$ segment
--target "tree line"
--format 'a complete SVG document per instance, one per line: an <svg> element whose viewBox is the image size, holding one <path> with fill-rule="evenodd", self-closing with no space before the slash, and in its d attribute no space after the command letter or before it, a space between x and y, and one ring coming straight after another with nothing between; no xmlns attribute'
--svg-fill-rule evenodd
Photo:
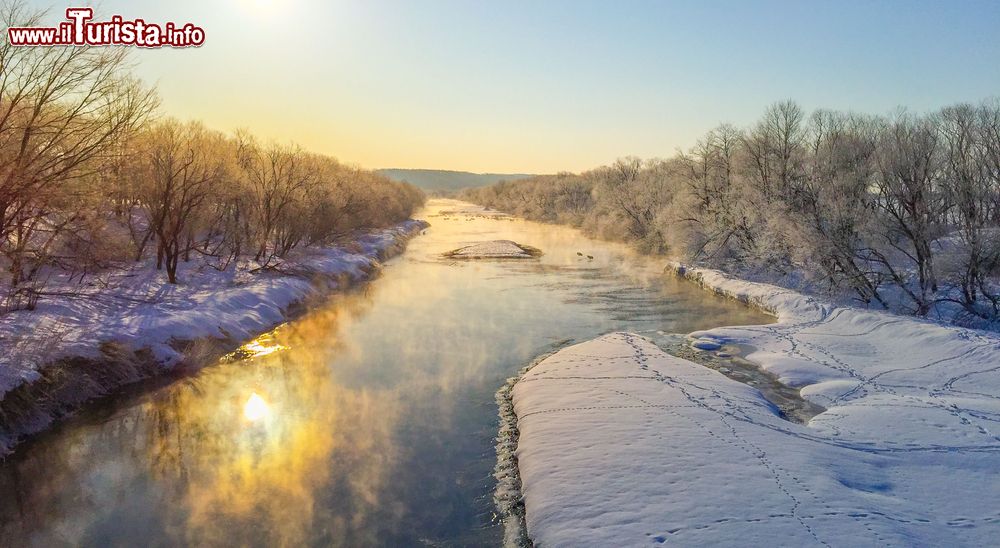
<svg viewBox="0 0 1000 548"><path fill-rule="evenodd" d="M995 322L1000 316L1000 101L990 100L977 104L956 104L925 115L902 110L880 116L822 110L807 115L794 101L774 103L752 127L740 128L725 124L710 131L690 149L667 159L640 160L631 156L581 174L563 173L465 191L464 198L536 220L571 224L599 237L632 242L646 252L662 253L736 273L850 295L861 304L926 316L942 314L967 323Z"/></svg>
<svg viewBox="0 0 1000 548"><path fill-rule="evenodd" d="M31 307L45 281L54 273L68 274L72 280L152 258L170 283L178 283L178 264L198 255L221 270L244 258L265 269L296 248L326 244L358 228L385 226L407 218L425 198L417 188L291 145L263 142L243 130L230 135L214 131L197 122L184 122L159 116L157 95L132 75L126 50L117 47L15 47L5 40L0 45L0 260L3 264L0 280L6 288L4 309ZM2 14L5 27L37 25L45 13L31 11L21 2L5 4Z"/></svg>

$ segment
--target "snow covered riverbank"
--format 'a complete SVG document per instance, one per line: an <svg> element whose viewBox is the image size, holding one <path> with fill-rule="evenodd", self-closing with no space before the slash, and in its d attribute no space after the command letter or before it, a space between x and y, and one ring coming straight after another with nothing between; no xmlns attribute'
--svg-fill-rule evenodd
<svg viewBox="0 0 1000 548"><path fill-rule="evenodd" d="M254 271L244 266L219 271L198 260L182 265L181 284L171 285L149 264L140 264L99 284L82 285L54 280L34 311L21 310L0 316L0 341L5 351L0 358L0 457L23 435L42 430L58 415L91 398L109 393L120 386L172 369L197 353L213 356L278 325L308 299L371 277L379 269L379 262L403 251L406 242L428 225L422 221L409 220L391 228L368 231L339 246L305 251L280 265L280 271Z"/></svg>
<svg viewBox="0 0 1000 548"><path fill-rule="evenodd" d="M512 390L519 434L517 455L530 538L546 546L685 544L741 545L774 544L842 546L929 545L987 545L1000 535L1000 382L1000 337L989 333L940 325L916 319L834 306L780 287L735 280L717 271L681 268L678 272L710 289L775 313L779 321L772 325L722 328L696 333L694 337L746 344L757 349L747 357L792 386L802 386L802 395L827 409L804 426L785 421L757 390L727 378L719 373L666 354L640 336L617 333L562 350L525 373Z"/></svg>

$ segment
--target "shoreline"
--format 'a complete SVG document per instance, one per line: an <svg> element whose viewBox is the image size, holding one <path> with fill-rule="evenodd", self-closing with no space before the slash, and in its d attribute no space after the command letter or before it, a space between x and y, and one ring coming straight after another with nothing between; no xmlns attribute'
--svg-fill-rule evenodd
<svg viewBox="0 0 1000 548"><path fill-rule="evenodd" d="M495 448L497 459L493 474L498 483L494 490L493 499L503 526L503 548L532 548L534 545L527 533L525 508L517 456L517 450L520 433L517 425L518 419L514 408L513 389L523 376L537 365L559 351L555 350L540 354L515 375L507 379L504 384L495 394L495 400L498 406L499 425Z"/></svg>
<svg viewBox="0 0 1000 548"><path fill-rule="evenodd" d="M494 501L504 528L504 547L509 548L524 548L534 546L533 539L528 535L525 506L517 455L520 432L518 428L518 417L515 411L514 388L524 375L548 358L558 353L559 349L545 352L536 357L513 376L507 379L502 387L496 392L495 397L498 408L498 420L499 428L495 447L497 458L494 476L498 480L494 493ZM760 299L753 299L747 295L710 284L700 269L690 267L678 262L670 261L664 269L665 274L681 277L706 291L731 300L735 300L746 306L756 309L780 321L779 312ZM679 352L666 352L670 355L694 363L711 370L718 370L697 359ZM758 364L754 361L754 366L767 374Z"/></svg>
<svg viewBox="0 0 1000 548"><path fill-rule="evenodd" d="M71 341L62 349L54 349L57 356L25 370L8 367L5 389L0 396L0 459L12 453L21 442L48 429L90 403L117 394L125 387L170 373L194 371L221 358L257 336L298 317L305 312L311 302L376 278L381 271L381 262L401 254L410 240L430 225L424 221L410 219L388 228L365 231L347 243L320 249L300 261L301 272L277 275L265 274L243 286L219 288L204 298L219 310L183 309L157 317L163 324L140 317L136 331L127 334L120 332L92 341ZM168 297L150 307L168 308L177 304ZM6 357L7 361L16 362L19 356ZM11 381L11 373L18 375Z"/></svg>

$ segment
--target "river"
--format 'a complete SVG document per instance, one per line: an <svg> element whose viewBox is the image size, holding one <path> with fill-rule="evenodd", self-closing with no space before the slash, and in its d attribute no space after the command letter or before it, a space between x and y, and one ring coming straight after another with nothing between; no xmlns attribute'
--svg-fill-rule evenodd
<svg viewBox="0 0 1000 548"><path fill-rule="evenodd" d="M237 354L171 383L155 382L101 402L23 445L0 466L0 545L184 545L451 546L499 544L502 532L492 514L492 473L497 419L494 392L533 357L566 344L623 329L668 341L675 334L724 325L769 323L773 319L662 273L662 262L636 255L622 245L592 240L569 228L512 219L449 213L463 204L433 199L419 216L433 225L410 243L406 253L388 262L380 278L358 289L331 297L299 318L251 342ZM507 238L542 250L539 259L455 262L441 255L465 244Z"/></svg>

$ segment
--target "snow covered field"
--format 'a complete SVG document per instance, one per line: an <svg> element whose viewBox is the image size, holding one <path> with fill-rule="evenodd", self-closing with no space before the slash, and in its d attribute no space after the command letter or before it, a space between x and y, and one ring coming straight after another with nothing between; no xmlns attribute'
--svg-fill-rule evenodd
<svg viewBox="0 0 1000 548"><path fill-rule="evenodd" d="M54 278L49 284L35 311L21 310L0 316L0 400L17 388L41 380L47 368L65 358L85 358L97 361L107 358L110 343L116 354L148 351L158 368L169 369L184 358L178 350L185 343L202 339L219 339L239 343L284 322L289 309L315 293L326 291L342 284L365 279L378 268L378 261L398 253L407 240L428 225L422 221L410 220L391 228L364 232L342 246L306 250L280 264L280 271L254 271L252 264L240 264L220 272L199 259L181 266L178 285L167 284L164 273L156 271L151 263L141 263L128 270L82 285ZM0 415L0 456L17 435L25 432L12 425L13 417ZM135 378L110 379L107 386L91 386L92 394L73 395L74 400L106 392ZM52 420L44 413L19 426L35 432ZM10 415L9 404L2 409Z"/></svg>
<svg viewBox="0 0 1000 548"><path fill-rule="evenodd" d="M707 368L666 354L638 335L617 333L565 349L537 364L514 385L513 396L519 434L517 454L530 538L544 546L678 545L977 546L994 544L1000 531L1000 336L900 316L832 306L783 288L733 279L715 270L678 270L710 289L773 312L780 320L772 325L724 328L691 334L693 340L744 343L758 349L747 357L792 386L800 386L804 397L828 409L803 426L783 420L758 391Z"/></svg>

